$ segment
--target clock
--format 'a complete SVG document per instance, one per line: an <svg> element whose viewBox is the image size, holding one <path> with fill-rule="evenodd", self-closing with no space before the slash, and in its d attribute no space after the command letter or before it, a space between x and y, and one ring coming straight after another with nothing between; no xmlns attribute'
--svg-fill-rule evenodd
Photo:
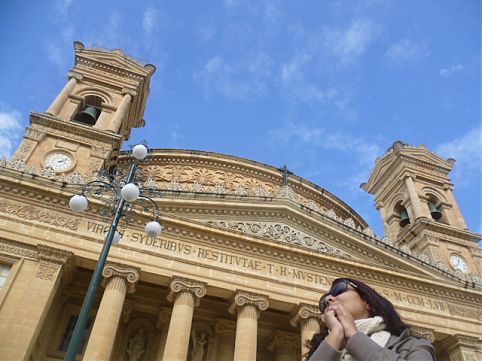
<svg viewBox="0 0 482 361"><path fill-rule="evenodd" d="M74 165L74 161L72 157L68 154L64 152L51 152L46 156L45 160L45 164L46 166L52 168L54 171L58 172L62 172L68 170Z"/></svg>
<svg viewBox="0 0 482 361"><path fill-rule="evenodd" d="M456 270L458 270L464 273L466 273L468 270L468 266L465 260L461 257L457 255L451 255L449 259L451 266Z"/></svg>

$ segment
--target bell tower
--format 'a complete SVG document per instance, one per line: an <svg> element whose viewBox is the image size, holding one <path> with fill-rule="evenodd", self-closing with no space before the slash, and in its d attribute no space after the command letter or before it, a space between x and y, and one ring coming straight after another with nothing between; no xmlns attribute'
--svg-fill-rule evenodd
<svg viewBox="0 0 482 361"><path fill-rule="evenodd" d="M380 211L386 235L400 246L406 245L412 251L425 254L431 261L444 263L448 269L466 274L481 274L482 253L478 243L482 235L469 231L453 193L454 186L448 176L455 162L453 159L445 159L430 151L424 146L412 146L396 141L383 157L378 158L368 181L360 186L367 192L374 195L376 206Z"/></svg>
<svg viewBox="0 0 482 361"><path fill-rule="evenodd" d="M106 162L115 158L123 140L128 140L132 128L144 126L143 116L149 91L150 79L156 69L151 63L144 65L126 55L120 50L109 50L86 48L79 42L74 42L75 56L75 66L67 73L68 81L46 112L30 112L30 124L19 147L14 154L13 159L23 161L26 166L41 169L49 167L59 175L77 173L88 176L107 166Z"/></svg>

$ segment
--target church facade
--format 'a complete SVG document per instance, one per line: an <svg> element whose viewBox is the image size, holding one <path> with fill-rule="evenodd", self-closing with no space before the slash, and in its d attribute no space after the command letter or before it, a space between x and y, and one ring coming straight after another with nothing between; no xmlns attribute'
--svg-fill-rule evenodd
<svg viewBox="0 0 482 361"><path fill-rule="evenodd" d="M143 225L151 219L142 208L131 207L128 223L119 228L123 239L112 247L83 338L77 360L154 361L299 361L307 351L306 342L319 330L322 320L317 303L335 278L350 277L366 282L391 301L414 331L433 342L440 361L482 361L482 254L478 242L482 236L468 229L452 191L454 186L448 177L455 160L446 160L425 148L396 142L377 161L368 181L361 188L374 195L385 227L385 238L377 237L360 215L329 191L284 170L250 160L209 152L155 148L139 166L138 186L151 192L160 210L163 233L158 237L147 237ZM75 65L68 73L68 81L46 112L33 112L22 142L11 159L0 162L0 361L48 361L63 360L112 216L105 216L106 198L90 198L88 211L80 214L69 210L69 197L80 192L82 184L99 178L100 170L127 170L133 160L130 152L120 152L121 144L128 139L132 128L144 126L143 115L155 66L141 64L118 50L91 49L75 41Z"/></svg>

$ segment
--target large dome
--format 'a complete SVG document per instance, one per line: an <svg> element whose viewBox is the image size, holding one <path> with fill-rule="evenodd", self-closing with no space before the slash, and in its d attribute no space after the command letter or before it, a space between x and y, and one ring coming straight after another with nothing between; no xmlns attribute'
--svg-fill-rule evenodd
<svg viewBox="0 0 482 361"><path fill-rule="evenodd" d="M187 194L222 195L231 200L235 198L257 198L261 200L272 201L278 199L287 199L299 207L324 214L336 219L346 221L355 228L364 229L368 226L364 219L349 206L337 197L323 188L303 178L290 174L287 178L287 186L283 186L284 173L281 169L262 163L243 158L218 153L192 150L170 149L153 149L149 158L142 166L150 185L179 194ZM123 151L119 158L119 166L130 162ZM165 197L170 197L168 192Z"/></svg>

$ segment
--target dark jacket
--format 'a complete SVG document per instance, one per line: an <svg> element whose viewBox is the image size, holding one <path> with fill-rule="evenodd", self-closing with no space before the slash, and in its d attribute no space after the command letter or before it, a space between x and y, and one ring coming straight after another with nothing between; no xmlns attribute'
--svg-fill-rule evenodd
<svg viewBox="0 0 482 361"><path fill-rule="evenodd" d="M360 361L436 361L435 352L431 343L427 340L410 336L409 330L405 330L398 336L392 335L384 348L375 343L370 337L360 332L354 335L346 344L346 348L355 360ZM320 344L312 356L308 361L337 361L341 360L341 352L334 349L324 340Z"/></svg>

